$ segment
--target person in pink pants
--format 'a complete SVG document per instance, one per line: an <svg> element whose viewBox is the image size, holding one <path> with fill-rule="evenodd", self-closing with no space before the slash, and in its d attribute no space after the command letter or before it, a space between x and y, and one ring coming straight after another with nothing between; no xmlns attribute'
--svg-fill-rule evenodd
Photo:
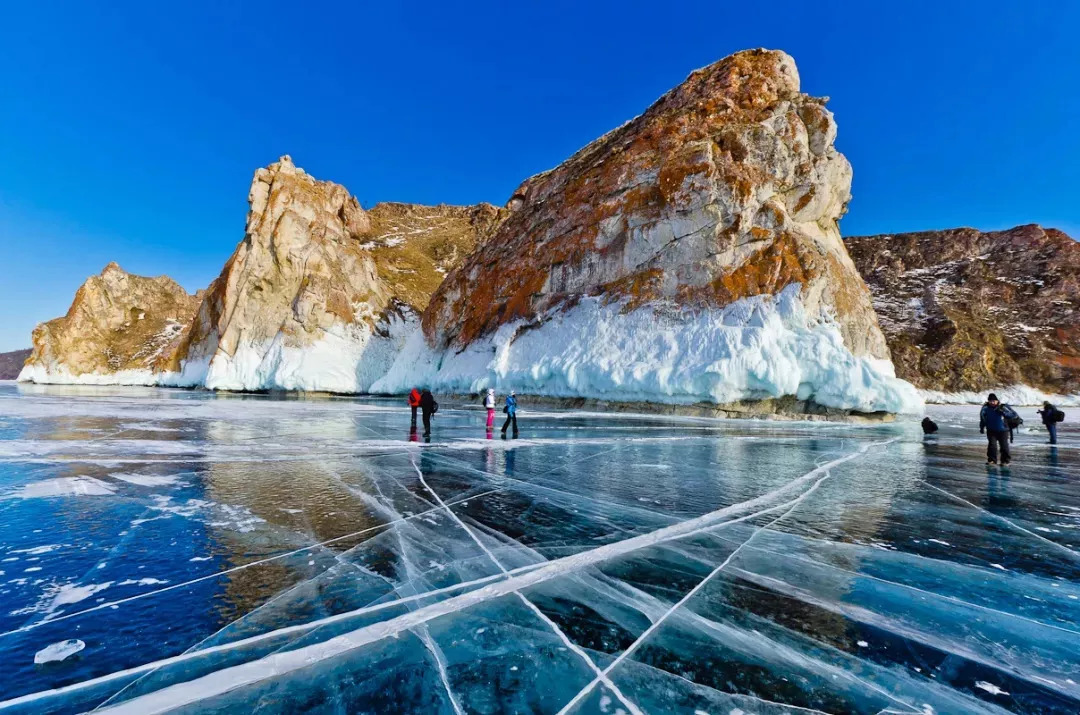
<svg viewBox="0 0 1080 715"><path fill-rule="evenodd" d="M488 388L484 403L484 404L487 409L487 421L486 425L489 429L493 427L495 416L495 405L496 407L495 390L492 388Z"/></svg>

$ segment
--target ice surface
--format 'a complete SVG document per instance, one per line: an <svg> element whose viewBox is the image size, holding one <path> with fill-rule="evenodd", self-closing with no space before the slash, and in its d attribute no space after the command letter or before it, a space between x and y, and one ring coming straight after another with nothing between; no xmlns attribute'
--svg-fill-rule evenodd
<svg viewBox="0 0 1080 715"><path fill-rule="evenodd" d="M0 496L46 491L48 498L0 498L0 712L158 711L571 712L840 713L1077 712L1080 702L1080 492L1080 442L1067 421L1053 450L1027 407L1012 469L985 468L976 406L931 407L942 432L925 440L914 420L879 426L741 421L528 409L522 404L520 440L489 439L481 409L444 400L430 441L419 441L399 400L235 396L167 389L0 386ZM83 656L34 665L36 656L75 638L87 645ZM91 500L54 484L89 479L108 489Z"/></svg>

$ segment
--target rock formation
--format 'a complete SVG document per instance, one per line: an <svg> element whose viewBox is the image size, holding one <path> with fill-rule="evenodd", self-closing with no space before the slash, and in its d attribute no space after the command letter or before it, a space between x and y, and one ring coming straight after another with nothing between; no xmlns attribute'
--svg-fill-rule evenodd
<svg viewBox="0 0 1080 715"><path fill-rule="evenodd" d="M367 212L338 184L313 179L286 157L255 174L245 237L200 301L189 329L181 329L140 368L156 371L156 383L233 390L285 389L342 392L400 392L422 381L442 391L473 391L488 386L559 397L717 405L771 402L795 410L910 411L922 404L913 387L895 378L866 286L848 255L837 226L850 196L851 166L833 146L837 127L823 100L801 94L795 61L781 51L743 51L696 72L637 118L593 142L556 168L525 180L503 208L380 204ZM46 324L35 356L44 363L78 362L79 369L130 376L126 355L94 365L75 338L60 346Z"/></svg>
<svg viewBox="0 0 1080 715"><path fill-rule="evenodd" d="M872 293L874 305L900 377L924 389L949 392L980 391L1022 384L1053 393L1080 392L1080 245L1061 231L1026 225L1004 231L984 232L969 228L847 238L847 246Z"/></svg>
<svg viewBox="0 0 1080 715"><path fill-rule="evenodd" d="M256 173L248 196L250 206L245 237L205 295L189 337L172 368L178 373L172 382L232 390L288 389L362 393L385 370L443 274L473 248L479 234L496 221L499 213L494 207L420 207L385 203L368 212L339 184L315 180L286 157Z"/></svg>
<svg viewBox="0 0 1080 715"><path fill-rule="evenodd" d="M436 291L422 319L431 368L425 379L448 389L473 390L489 384L554 394L680 401L759 399L793 394L834 406L865 410L902 409L917 402L912 389L889 376L888 351L865 286L846 252L837 225L850 197L851 166L833 145L837 127L823 100L801 94L795 61L781 51L743 51L694 73L638 117L586 146L558 167L526 180L508 201L508 215L493 234ZM414 344L376 389L402 389L423 349Z"/></svg>
<svg viewBox="0 0 1080 715"><path fill-rule="evenodd" d="M199 298L190 294L167 276L152 278L130 274L111 262L100 274L89 278L79 289L66 315L39 325L33 332L33 351L20 374L20 380L43 383L132 384L155 384L157 373L171 362L197 307Z"/></svg>
<svg viewBox="0 0 1080 715"><path fill-rule="evenodd" d="M30 355L32 351L31 349L26 349L0 353L0 380L13 380L17 378L23 367L26 360Z"/></svg>

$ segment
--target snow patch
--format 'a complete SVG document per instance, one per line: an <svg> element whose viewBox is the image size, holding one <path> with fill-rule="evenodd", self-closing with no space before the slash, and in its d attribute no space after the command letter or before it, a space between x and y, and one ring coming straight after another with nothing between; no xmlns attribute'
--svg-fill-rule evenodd
<svg viewBox="0 0 1080 715"><path fill-rule="evenodd" d="M169 581L153 578L143 578L138 580L132 579L127 579L118 583L117 586L134 585L146 586L155 585L160 585L167 584Z"/></svg>
<svg viewBox="0 0 1080 715"><path fill-rule="evenodd" d="M1009 693L995 685L986 681L976 681L975 686L988 692L994 695L1009 695Z"/></svg>
<svg viewBox="0 0 1080 715"><path fill-rule="evenodd" d="M145 475L130 473L112 473L110 477L135 485L147 487L155 487L172 485L179 482L179 476L168 476Z"/></svg>
<svg viewBox="0 0 1080 715"><path fill-rule="evenodd" d="M58 544L51 544L24 549L13 549L9 552L15 554L40 555L45 554L62 548L62 545Z"/></svg>
<svg viewBox="0 0 1080 715"><path fill-rule="evenodd" d="M70 639L51 644L40 650L34 655L34 664L41 664L62 661L81 651L85 648L85 644L82 640L74 639Z"/></svg>
<svg viewBox="0 0 1080 715"><path fill-rule="evenodd" d="M791 285L778 295L748 297L719 309L689 310L671 306L649 306L627 311L625 303L604 304L601 298L586 298L569 310L552 312L537 322L504 325L490 337L477 341L459 353L432 351L419 330L412 333L388 373L372 385L372 392L401 393L418 383L446 392L480 392L489 387L543 395L689 404L697 402L726 403L792 395L838 409L920 413L924 402L912 386L896 378L890 362L852 356L834 322L809 320L801 302L800 285Z"/></svg>
<svg viewBox="0 0 1080 715"><path fill-rule="evenodd" d="M989 392L994 392L1002 402L1012 405L1023 406L1041 406L1045 400L1059 407L1080 407L1080 392L1068 395L1047 393L1032 387L1020 384L979 392L970 391L946 392L927 390L918 390L927 404L983 404Z"/></svg>
<svg viewBox="0 0 1080 715"><path fill-rule="evenodd" d="M364 323L349 325L338 324L325 331L321 339L302 347L288 345L286 336L280 333L267 344L241 344L232 356L219 350L210 362L202 383L208 389L241 391L265 390L269 389L342 393L366 393L375 380L386 372L409 335L419 331L419 318L411 311L405 311L403 319L395 317L373 333Z"/></svg>
<svg viewBox="0 0 1080 715"><path fill-rule="evenodd" d="M53 599L49 609L50 612L61 606L80 602L99 592L104 590L112 586L112 581L96 584L79 585L75 584L68 584L61 586Z"/></svg>
<svg viewBox="0 0 1080 715"><path fill-rule="evenodd" d="M63 477L44 480L26 485L21 489L8 495L8 498L19 498L23 499L59 497L66 496L103 496L115 494L115 490L111 485L91 477Z"/></svg>

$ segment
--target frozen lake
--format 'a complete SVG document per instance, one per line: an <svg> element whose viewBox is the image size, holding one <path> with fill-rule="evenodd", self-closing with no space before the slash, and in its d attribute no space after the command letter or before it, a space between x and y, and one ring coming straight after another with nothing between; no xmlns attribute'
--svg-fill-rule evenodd
<svg viewBox="0 0 1080 715"><path fill-rule="evenodd" d="M586 414L522 408L519 440L488 439L480 406L442 404L430 443L411 440L404 401L334 398L302 400L145 389L35 387L0 385L0 711L41 713L115 709L124 712L436 712L939 713L1080 711L1080 433L1063 426L1061 445L1052 451L1039 429L1017 435L1012 469L987 468L975 408L930 408L943 432L925 442L916 423L868 426ZM1020 410L1029 426L1037 423L1033 410Z"/></svg>

